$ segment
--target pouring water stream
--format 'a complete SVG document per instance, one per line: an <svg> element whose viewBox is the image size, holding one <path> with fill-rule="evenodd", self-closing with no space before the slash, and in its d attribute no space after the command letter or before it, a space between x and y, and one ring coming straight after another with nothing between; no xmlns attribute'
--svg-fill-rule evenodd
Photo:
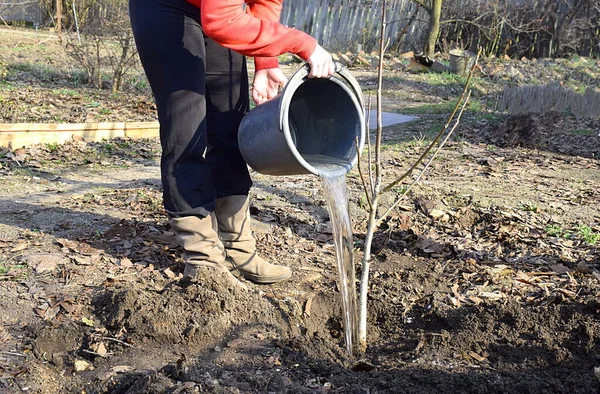
<svg viewBox="0 0 600 394"><path fill-rule="evenodd" d="M347 189L345 176L332 177L334 178L323 177L326 198L331 220L333 237L335 247L338 276L338 283L342 301L342 309L344 333L346 348L350 354L354 354L358 336L357 315L357 302L355 282L355 272L353 258L353 237L348 205Z"/></svg>
<svg viewBox="0 0 600 394"><path fill-rule="evenodd" d="M347 187L345 174L336 176L322 176L326 201L329 212L335 249L336 263L338 274L338 285L341 297L344 335L346 348L350 354L354 354L356 349L358 337L357 312L357 302L355 280L355 270L353 256L353 236L349 210ZM313 164L323 172L339 173L338 168L346 166L347 162L329 158L316 164L313 160Z"/></svg>

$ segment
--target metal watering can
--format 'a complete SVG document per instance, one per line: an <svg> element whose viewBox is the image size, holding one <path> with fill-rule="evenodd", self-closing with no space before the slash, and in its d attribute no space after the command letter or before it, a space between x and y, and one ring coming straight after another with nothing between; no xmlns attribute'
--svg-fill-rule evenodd
<svg viewBox="0 0 600 394"><path fill-rule="evenodd" d="M290 78L282 93L248 112L239 126L238 140L241 153L247 164L258 172L269 175L286 175L313 174L326 177L344 176L357 163L359 152L363 150L366 131L362 94L358 81L340 64L336 62L336 73L328 79L308 78L309 66L305 65Z"/></svg>

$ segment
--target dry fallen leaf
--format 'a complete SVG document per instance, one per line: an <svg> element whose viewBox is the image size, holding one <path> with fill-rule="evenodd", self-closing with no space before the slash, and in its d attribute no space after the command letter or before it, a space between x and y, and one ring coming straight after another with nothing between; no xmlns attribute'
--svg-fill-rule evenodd
<svg viewBox="0 0 600 394"><path fill-rule="evenodd" d="M133 264L129 258L125 257L121 258L118 263L121 267L128 268L133 266Z"/></svg>
<svg viewBox="0 0 600 394"><path fill-rule="evenodd" d="M54 271L58 265L65 263L65 259L63 255L58 253L43 253L41 254L33 254L25 257L24 261L28 264L27 265L34 269L37 274Z"/></svg>
<svg viewBox="0 0 600 394"><path fill-rule="evenodd" d="M163 272L169 279L173 279L176 278L176 274L172 271L171 270L170 268L166 268Z"/></svg>
<svg viewBox="0 0 600 394"><path fill-rule="evenodd" d="M29 245L29 242L20 240L14 247L8 251L12 253L22 251L26 249Z"/></svg>
<svg viewBox="0 0 600 394"><path fill-rule="evenodd" d="M74 368L75 372L82 372L84 371L93 369L92 365L88 362L84 360L79 359L74 361Z"/></svg>
<svg viewBox="0 0 600 394"><path fill-rule="evenodd" d="M468 353L467 354L474 359L480 362L484 362L487 361L487 358L476 353L472 351L468 351Z"/></svg>
<svg viewBox="0 0 600 394"><path fill-rule="evenodd" d="M92 350L96 353L101 356L106 356L108 352L103 342L100 342L92 346Z"/></svg>

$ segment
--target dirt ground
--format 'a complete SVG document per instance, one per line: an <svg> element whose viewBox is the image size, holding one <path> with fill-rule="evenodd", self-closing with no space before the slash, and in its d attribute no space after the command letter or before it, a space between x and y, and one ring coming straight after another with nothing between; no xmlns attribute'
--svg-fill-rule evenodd
<svg viewBox="0 0 600 394"><path fill-rule="evenodd" d="M502 85L562 81L600 87L600 62L588 60L571 70L567 61L538 61L487 62L487 73L498 67L496 77L484 76L474 81L474 100L452 138L417 185L376 234L370 280L368 351L354 358L345 352L330 224L320 180L312 176L273 177L252 173L251 211L260 251L269 260L292 267L293 280L269 286L248 284L248 292L234 288L226 281L204 274L199 284L182 283L180 253L162 210L159 171L160 148L157 140L119 140L32 146L14 151L0 149L0 393L324 393L600 393L600 120L553 113L512 116L492 112ZM154 120L153 104L147 88L131 89L116 95L72 82L68 63L47 36L8 33L0 29L0 58L10 65L20 61L38 65L14 67L5 82L0 82L0 122L36 121L51 122ZM435 84L429 76L399 70L386 73L384 110L400 112L411 108L418 121L384 128L384 179L393 180L410 167L448 115L443 111L414 112L415 108L445 104L459 95L460 84ZM358 275L366 227L365 198L356 168L348 177ZM374 70L353 68L366 93L374 88ZM384 198L384 205L391 202L400 188ZM288 75L298 65L285 66Z"/></svg>

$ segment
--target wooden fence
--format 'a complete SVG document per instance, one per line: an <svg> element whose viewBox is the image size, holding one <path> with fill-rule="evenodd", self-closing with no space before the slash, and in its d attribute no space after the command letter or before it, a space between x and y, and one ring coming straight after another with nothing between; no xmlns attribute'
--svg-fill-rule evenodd
<svg viewBox="0 0 600 394"><path fill-rule="evenodd" d="M43 21L43 14L40 6L37 0L0 0L0 23L15 21L29 22L37 26L41 25Z"/></svg>
<svg viewBox="0 0 600 394"><path fill-rule="evenodd" d="M381 25L381 2L376 0L293 0L285 3L281 17L281 22L286 25L303 31L313 36L325 47L329 50L360 50L371 51L375 49L378 44ZM389 40L388 48L399 50L417 49L421 47L419 44L420 36L426 29L428 17L415 3L409 0L388 0L387 18L388 22L386 35ZM414 12L418 12L417 17L404 34L400 34L407 24L411 16Z"/></svg>

